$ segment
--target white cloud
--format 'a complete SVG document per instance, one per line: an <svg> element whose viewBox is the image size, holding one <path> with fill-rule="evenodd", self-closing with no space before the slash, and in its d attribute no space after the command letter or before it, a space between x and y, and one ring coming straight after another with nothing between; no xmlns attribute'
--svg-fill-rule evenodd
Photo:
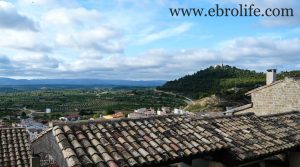
<svg viewBox="0 0 300 167"><path fill-rule="evenodd" d="M72 9L64 8L60 8L51 10L44 15L43 18L43 22L45 26L55 26L58 28L70 29L79 28L88 28L99 25L102 21L101 18L101 14L96 10L89 10L79 7L81 8L70 8Z"/></svg>
<svg viewBox="0 0 300 167"><path fill-rule="evenodd" d="M57 8L61 6L65 6L70 7L78 6L76 0L17 0L17 4L23 7L27 7L32 6L40 8Z"/></svg>
<svg viewBox="0 0 300 167"><path fill-rule="evenodd" d="M222 62L245 68L256 69L263 71L268 68L283 68L281 64L286 64L287 67L292 64L295 66L299 65L300 60L298 55L300 54L300 38L281 40L268 38L258 38L246 37L227 41L220 44L220 48L210 49L168 50L163 49L151 50L145 53L135 57L124 57L124 55L104 57L98 56L85 58L84 56L75 61L63 65L66 73L71 72L84 73L89 71L106 78L143 79L162 79L169 78L173 79L182 75L184 75L192 71L194 72L200 69L211 65L218 64Z"/></svg>
<svg viewBox="0 0 300 167"><path fill-rule="evenodd" d="M39 70L46 69L53 69L58 68L59 64L59 61L55 59L48 56L49 55L35 53L31 53L26 56L25 56L22 54L17 54L10 57L10 60L12 64L16 67L20 68L24 68L30 71L31 70L35 69Z"/></svg>
<svg viewBox="0 0 300 167"><path fill-rule="evenodd" d="M19 3L30 5L34 5L32 4L39 5L52 5L57 3L57 0L19 0Z"/></svg>
<svg viewBox="0 0 300 167"><path fill-rule="evenodd" d="M43 17L42 26L53 34L54 40L58 48L65 48L74 49L82 51L93 49L98 51L102 53L118 53L123 51L122 34L117 29L105 24L104 19L100 12L92 9L90 10L80 7L78 8L64 8L54 9L49 11L45 13Z"/></svg>
<svg viewBox="0 0 300 167"><path fill-rule="evenodd" d="M0 28L12 29L23 30L37 31L38 30L38 26L37 25L34 21L27 17L17 12L13 4L10 3L5 1L0 1Z"/></svg>
<svg viewBox="0 0 300 167"><path fill-rule="evenodd" d="M47 78L47 76L51 77L51 74L55 74L59 73L58 69L59 65L59 61L46 55L42 54L28 52L24 52L21 54L17 54L6 56L0 56L0 66L1 76L7 77L28 78L43 78L43 77ZM25 56L23 55L26 54Z"/></svg>
<svg viewBox="0 0 300 167"><path fill-rule="evenodd" d="M172 37L181 35L181 34L186 32L191 29L192 25L193 24L187 23L183 23L177 26L161 30L160 31L147 34L146 36L141 38L138 42L138 43L143 44L149 43L157 40L164 39Z"/></svg>
<svg viewBox="0 0 300 167"><path fill-rule="evenodd" d="M97 78L120 79L173 79L223 61L229 64L263 71L267 68L274 67L282 68L299 67L300 42L299 38L295 38L299 33L299 31L283 36L282 38L262 37L244 37L238 38L234 35L228 37L225 31L223 35L218 36L214 34L215 27L212 31L204 30L204 23L212 24L203 19L193 18L184 21L180 18L168 18L164 16L167 9L173 2L158 0L154 2L150 0L141 1L129 0L115 0L111 3L107 1L85 1L100 6L83 6L71 0L71 5L59 5L69 1L47 0L35 1L19 0L17 4L3 3L4 8L26 20L31 20L36 29L38 24L38 31L33 31L32 27L22 28L16 24L9 29L0 25L1 32L0 45L0 67L1 75L32 78L38 77L49 78ZM276 17L276 22L264 19L260 21L267 26L273 26L281 20L280 25L284 24L288 21ZM255 3L269 7L276 6L268 0L260 1L256 0ZM289 0L284 4L276 4L285 6L294 4L295 0ZM236 25L231 25L235 27L230 31L237 31L240 27ZM17 21L17 23L27 25L27 22ZM284 36L293 37L285 40ZM233 39L224 41L227 37ZM266 31L260 31L263 35ZM216 44L214 48L211 43ZM29 18L34 18L35 22ZM296 21L292 19L290 23ZM29 9L38 9L33 11Z"/></svg>
<svg viewBox="0 0 300 167"><path fill-rule="evenodd" d="M244 37L230 40L220 43L216 48L208 49L203 48L179 50L153 49L137 56L125 56L124 54L110 55L102 55L94 50L86 51L81 54L77 59L70 61L63 61L44 54L29 54L25 57L23 54L1 57L0 61L10 62L12 70L6 72L13 76L24 75L24 77L40 76L73 78L75 76L79 78L95 78L124 79L172 79L194 72L211 65L220 64L223 60L225 64L235 65L244 68L256 69L263 71L268 68L279 68L279 70L286 70L285 68L292 66L296 67L300 65L300 60L298 55L300 55L300 38L288 39L281 39Z"/></svg>
<svg viewBox="0 0 300 167"><path fill-rule="evenodd" d="M30 31L24 31L6 30L2 30L1 33L0 43L0 47L7 48L24 50L42 52L51 52L52 49L49 40L47 43L47 39L43 39L45 38L39 33L34 32ZM43 41L42 43L40 42Z"/></svg>
<svg viewBox="0 0 300 167"><path fill-rule="evenodd" d="M56 40L57 44L62 46L80 49L93 49L101 52L110 53L116 53L121 52L123 51L123 47L121 43L117 38L120 38L121 36L117 31L111 28L107 27L99 27L97 28L81 31L65 34L58 34Z"/></svg>

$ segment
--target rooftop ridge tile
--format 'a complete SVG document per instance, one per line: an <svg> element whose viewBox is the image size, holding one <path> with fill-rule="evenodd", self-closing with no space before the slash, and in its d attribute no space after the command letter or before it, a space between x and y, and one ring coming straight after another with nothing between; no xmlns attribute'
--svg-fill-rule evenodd
<svg viewBox="0 0 300 167"><path fill-rule="evenodd" d="M52 123L52 127L56 126L57 125L61 126L62 125L77 125L88 124L101 123L99 124L106 123L110 123L126 121L138 121L156 119L160 119L178 117L186 118L189 117L191 118L195 116L196 115L189 115L185 114L185 115L174 114L170 114L168 115L159 115L146 117L138 118L119 118L107 120L106 119L96 120L89 120L73 121L75 122L69 121L53 121ZM223 118L238 117L242 116L246 116L255 115L254 113L243 113L245 114L233 115L229 115L215 116L205 117L201 116L197 116L193 119L201 119L206 120Z"/></svg>
<svg viewBox="0 0 300 167"><path fill-rule="evenodd" d="M185 115L171 114L169 115L159 115L147 117L137 118L119 118L107 120L106 119L96 120L89 120L73 121L75 122L69 121L53 121L52 124L53 127L57 125L77 125L93 123L106 123L128 121L148 120L151 119L161 119L171 117L185 117Z"/></svg>
<svg viewBox="0 0 300 167"><path fill-rule="evenodd" d="M169 162L178 162L184 159L199 157L203 155L212 155L218 151L226 151L227 154L238 163L276 154L288 150L300 147L300 126L296 123L300 118L299 112L291 112L272 117L261 117L250 113L239 115L230 115L218 116L210 118L206 117L201 117L193 118L192 116L184 115L157 116L148 118L130 119L130 118L114 120L86 121L78 123L65 123L55 124L52 130L56 140L63 151L72 149L74 151L68 151L65 158L76 157L80 163L102 164L111 167L119 166L123 167L128 166L147 166L156 164L165 164ZM296 113L295 116L291 117L294 113Z"/></svg>

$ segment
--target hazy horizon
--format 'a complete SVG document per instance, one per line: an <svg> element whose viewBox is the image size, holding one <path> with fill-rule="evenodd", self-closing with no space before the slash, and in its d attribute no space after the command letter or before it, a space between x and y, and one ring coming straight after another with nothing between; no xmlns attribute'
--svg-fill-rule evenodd
<svg viewBox="0 0 300 167"><path fill-rule="evenodd" d="M199 69L190 73L183 74L183 75L176 78L164 79L129 79L115 78L117 79L103 78L84 78L86 77L78 78L49 78L45 77L43 78L21 77L10 77L0 76L0 79L3 78L18 80L112 80L110 81L116 80L133 81L168 81L178 79L187 75L191 75L201 70L203 70L212 66L214 66L212 65L211 65L204 68ZM277 73L279 73L287 71L294 71L292 70L281 70L276 69L277 71ZM254 71L260 73L258 72L266 73L266 72L268 69L263 70L265 71L252 70ZM251 70L252 69L240 68L241 69L247 70ZM214 65L215 66L219 65L221 66L223 64L216 64L218 65ZM228 64L224 64L223 63L224 66ZM235 67L237 66L233 66L231 67ZM295 69L298 70L300 69ZM238 66L237 68L239 68Z"/></svg>

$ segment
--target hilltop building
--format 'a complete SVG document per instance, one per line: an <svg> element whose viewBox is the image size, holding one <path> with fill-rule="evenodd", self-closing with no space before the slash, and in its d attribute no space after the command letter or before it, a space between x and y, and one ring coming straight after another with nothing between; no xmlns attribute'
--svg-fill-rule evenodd
<svg viewBox="0 0 300 167"><path fill-rule="evenodd" d="M52 112L51 108L46 108L45 111L48 115L49 114Z"/></svg>
<svg viewBox="0 0 300 167"><path fill-rule="evenodd" d="M240 107L229 110L225 113L233 113L238 114L250 112L254 112L257 115L263 115L274 114L283 112L296 111L300 111L300 78L284 78L286 79L276 81L276 70L272 69L267 71L266 78L266 85L255 89L248 92L245 94L251 96L251 103Z"/></svg>

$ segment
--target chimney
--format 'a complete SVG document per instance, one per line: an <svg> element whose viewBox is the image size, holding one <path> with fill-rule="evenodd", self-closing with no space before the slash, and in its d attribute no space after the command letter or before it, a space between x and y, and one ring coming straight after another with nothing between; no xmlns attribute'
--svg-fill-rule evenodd
<svg viewBox="0 0 300 167"><path fill-rule="evenodd" d="M267 85L271 84L276 81L276 71L278 70L274 69L268 69L266 75L266 83Z"/></svg>

